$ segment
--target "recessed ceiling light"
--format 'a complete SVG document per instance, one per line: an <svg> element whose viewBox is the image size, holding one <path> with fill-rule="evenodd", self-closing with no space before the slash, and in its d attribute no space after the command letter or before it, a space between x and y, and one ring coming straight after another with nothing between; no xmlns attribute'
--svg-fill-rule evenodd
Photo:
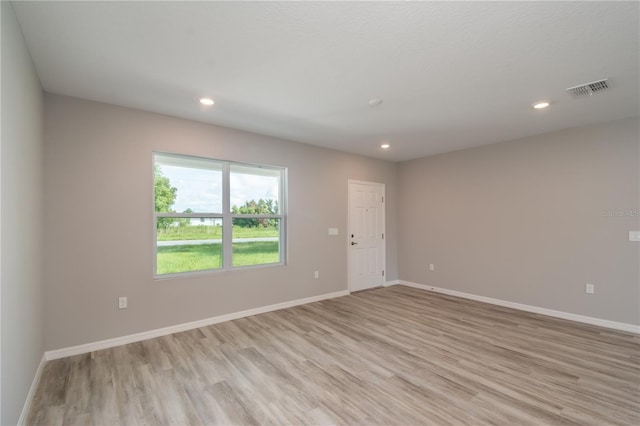
<svg viewBox="0 0 640 426"><path fill-rule="evenodd" d="M386 144L382 144L381 143L380 148L385 149L386 149L390 148L390 144L384 143Z"/></svg>
<svg viewBox="0 0 640 426"><path fill-rule="evenodd" d="M373 99L370 99L368 103L370 107L376 107L383 103L383 99L377 98Z"/></svg>
<svg viewBox="0 0 640 426"><path fill-rule="evenodd" d="M214 105L214 100L210 98L200 98L200 100L199 100L201 104L208 106Z"/></svg>
<svg viewBox="0 0 640 426"><path fill-rule="evenodd" d="M539 102L533 105L533 108L538 109L542 109L547 108L550 104L550 103L545 101L543 102Z"/></svg>

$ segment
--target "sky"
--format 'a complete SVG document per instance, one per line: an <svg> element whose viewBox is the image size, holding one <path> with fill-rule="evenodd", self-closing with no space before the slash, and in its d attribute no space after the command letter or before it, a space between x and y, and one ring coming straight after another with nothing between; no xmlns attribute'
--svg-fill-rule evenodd
<svg viewBox="0 0 640 426"><path fill-rule="evenodd" d="M167 165L161 165L160 167L164 176L170 179L170 185L177 188L177 197L172 209L179 213L183 212L190 207L194 212L207 212L218 213L222 211L222 171L216 170L198 169ZM250 174L236 173L232 172L230 177L231 195L231 205L241 206L247 201L263 199L269 199L278 200L279 187L277 178L269 176L258 176Z"/></svg>

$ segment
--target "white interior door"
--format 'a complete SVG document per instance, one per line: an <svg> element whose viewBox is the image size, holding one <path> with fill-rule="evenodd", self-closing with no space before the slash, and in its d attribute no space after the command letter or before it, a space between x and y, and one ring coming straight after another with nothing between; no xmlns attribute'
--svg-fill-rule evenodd
<svg viewBox="0 0 640 426"><path fill-rule="evenodd" d="M356 291L381 286L385 281L385 243L384 239L385 225L385 214L384 201L385 189L384 184L349 180L349 229L348 233L349 255L349 291Z"/></svg>

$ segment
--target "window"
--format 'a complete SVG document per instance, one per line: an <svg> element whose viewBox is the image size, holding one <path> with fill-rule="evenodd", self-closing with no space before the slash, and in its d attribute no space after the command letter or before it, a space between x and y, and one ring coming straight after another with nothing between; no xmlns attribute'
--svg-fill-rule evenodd
<svg viewBox="0 0 640 426"><path fill-rule="evenodd" d="M282 168L247 164L162 153L154 153L154 217L156 242L155 275L162 276L201 271L223 270L264 265L284 264L286 216L285 201L286 170Z"/></svg>

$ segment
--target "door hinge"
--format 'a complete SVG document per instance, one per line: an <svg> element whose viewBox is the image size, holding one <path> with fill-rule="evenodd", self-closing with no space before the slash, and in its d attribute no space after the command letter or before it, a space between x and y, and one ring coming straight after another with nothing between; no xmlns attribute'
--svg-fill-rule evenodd
<svg viewBox="0 0 640 426"><path fill-rule="evenodd" d="M384 276L384 270L382 270L382 276Z"/></svg>
<svg viewBox="0 0 640 426"><path fill-rule="evenodd" d="M384 203L384 196L380 197L382 198L382 203Z"/></svg>
<svg viewBox="0 0 640 426"><path fill-rule="evenodd" d="M382 239L384 239L384 233L382 233Z"/></svg>

